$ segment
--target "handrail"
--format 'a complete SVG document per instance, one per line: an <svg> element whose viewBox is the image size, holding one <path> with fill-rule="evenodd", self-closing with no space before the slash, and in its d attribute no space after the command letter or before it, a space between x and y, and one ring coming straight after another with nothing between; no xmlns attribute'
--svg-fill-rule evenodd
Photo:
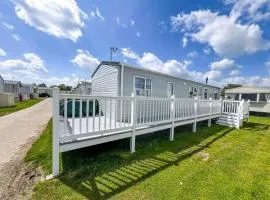
<svg viewBox="0 0 270 200"><path fill-rule="evenodd" d="M180 98L170 97L172 98L158 97L152 97L118 96L102 96L74 94L60 94L58 88L54 88L53 91L53 172L54 176L59 174L59 145L64 142L71 142L75 140L87 137L102 137L110 133L121 133L131 131L131 152L135 152L135 140L136 132L149 127L153 130L153 127L162 126L170 129L170 140L174 140L174 130L175 124L180 124L186 122L193 124L193 132L196 132L196 125L198 120L202 120L208 119L208 126L211 126L211 119L221 115L222 113L238 116L238 125L240 126L242 119L249 113L249 102L240 101L203 99Z"/></svg>

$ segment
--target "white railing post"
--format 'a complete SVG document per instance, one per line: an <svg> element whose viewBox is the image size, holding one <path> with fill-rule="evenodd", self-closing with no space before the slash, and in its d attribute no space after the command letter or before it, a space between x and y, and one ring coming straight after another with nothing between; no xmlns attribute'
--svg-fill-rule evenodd
<svg viewBox="0 0 270 200"><path fill-rule="evenodd" d="M248 105L247 108L248 112L247 117L247 121L246 121L248 124L249 120L249 112L250 104L250 100L247 101Z"/></svg>
<svg viewBox="0 0 270 200"><path fill-rule="evenodd" d="M52 171L53 177L58 176L59 174L59 136L59 88L53 88L53 137L53 145L53 151L52 159L53 157L52 167Z"/></svg>
<svg viewBox="0 0 270 200"><path fill-rule="evenodd" d="M209 107L210 105L209 112L209 116L208 123L208 127L211 127L211 122L212 108L212 99L210 96L209 101Z"/></svg>
<svg viewBox="0 0 270 200"><path fill-rule="evenodd" d="M221 104L220 116L223 112L223 106L224 102L222 98L220 98Z"/></svg>
<svg viewBox="0 0 270 200"><path fill-rule="evenodd" d="M131 108L131 116L132 130L132 134L130 140L130 149L131 153L134 153L135 152L136 138L135 131L136 133L136 124L137 120L136 111L136 100L134 94L135 93L132 93Z"/></svg>
<svg viewBox="0 0 270 200"><path fill-rule="evenodd" d="M170 118L172 125L172 127L170 129L170 141L173 141L174 139L174 127L175 111L175 97L173 94L171 97L171 101L170 114Z"/></svg>
<svg viewBox="0 0 270 200"><path fill-rule="evenodd" d="M243 107L244 100L241 100L238 106L237 111L237 120L238 118L237 123L237 129L241 129L240 128L242 125L242 121Z"/></svg>
<svg viewBox="0 0 270 200"><path fill-rule="evenodd" d="M192 129L192 132L196 132L197 117L197 97L195 97L194 100L194 121Z"/></svg>

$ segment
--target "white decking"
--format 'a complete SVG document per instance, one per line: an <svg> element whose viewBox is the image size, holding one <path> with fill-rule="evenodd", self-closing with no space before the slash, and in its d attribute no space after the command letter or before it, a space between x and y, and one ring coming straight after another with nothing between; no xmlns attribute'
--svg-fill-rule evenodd
<svg viewBox="0 0 270 200"><path fill-rule="evenodd" d="M86 117L79 118L75 118L74 121L74 126L73 123L72 118L68 118L68 130L65 131L63 126L62 134L63 132L63 136L70 135L74 134L75 135L83 134L91 132L95 132L107 130L112 130L120 128L127 127L131 126L131 124L120 122L110 118L110 117L101 116L100 118L96 117L90 117L86 118Z"/></svg>
<svg viewBox="0 0 270 200"><path fill-rule="evenodd" d="M59 90L54 89L53 130L53 176L59 175L59 153L85 147L99 144L126 138L130 138L130 146L131 152L135 152L135 146L136 136L170 128L169 140L174 140L174 128L181 125L192 124L192 131L196 132L197 122L207 120L210 128L213 119L218 117L223 113L234 113L237 117L238 129L240 127L244 117L248 117L249 106L249 102L242 102L215 100L179 99L173 98L125 97L95 96L59 94ZM72 102L71 112L72 117L68 116L68 102ZM60 99L63 103L61 113L59 107ZM74 103L79 101L79 104Z"/></svg>

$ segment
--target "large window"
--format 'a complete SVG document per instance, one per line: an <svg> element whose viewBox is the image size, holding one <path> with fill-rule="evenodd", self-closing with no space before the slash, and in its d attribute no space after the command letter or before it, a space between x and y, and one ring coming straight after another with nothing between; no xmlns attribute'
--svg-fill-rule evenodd
<svg viewBox="0 0 270 200"><path fill-rule="evenodd" d="M253 101L257 101L257 94L242 94L242 99L247 100Z"/></svg>
<svg viewBox="0 0 270 200"><path fill-rule="evenodd" d="M258 95L261 95L259 96L259 100L260 102L264 102L267 101L266 96L267 95L263 93Z"/></svg>
<svg viewBox="0 0 270 200"><path fill-rule="evenodd" d="M135 92L136 96L145 96L149 97L151 96L152 86L152 80L150 78L140 77L135 77Z"/></svg>

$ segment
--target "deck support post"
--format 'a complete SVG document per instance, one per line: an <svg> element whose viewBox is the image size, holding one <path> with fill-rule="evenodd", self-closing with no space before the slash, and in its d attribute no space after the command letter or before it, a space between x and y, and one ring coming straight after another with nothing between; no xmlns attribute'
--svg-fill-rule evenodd
<svg viewBox="0 0 270 200"><path fill-rule="evenodd" d="M131 108L131 116L132 130L132 134L130 140L130 149L131 153L133 153L137 150L135 149L136 143L136 119L137 121L136 112L136 100L134 96L134 93L132 93Z"/></svg>
<svg viewBox="0 0 270 200"><path fill-rule="evenodd" d="M52 173L53 177L55 177L59 175L59 153L60 155L59 146L59 88L53 88L53 137L53 141L52 143L53 147L52 156L53 160L52 161Z"/></svg>
<svg viewBox="0 0 270 200"><path fill-rule="evenodd" d="M195 133L196 132L197 120L197 97L195 97L194 100L194 121L192 129L192 132Z"/></svg>
<svg viewBox="0 0 270 200"><path fill-rule="evenodd" d="M210 103L209 107L210 105L209 112L209 116L208 123L208 127L211 127L211 121L212 107L212 98L210 97L209 99Z"/></svg>
<svg viewBox="0 0 270 200"><path fill-rule="evenodd" d="M170 118L172 123L172 127L170 129L170 141L173 141L174 139L174 126L175 110L175 97L173 94L171 97L171 107Z"/></svg>

